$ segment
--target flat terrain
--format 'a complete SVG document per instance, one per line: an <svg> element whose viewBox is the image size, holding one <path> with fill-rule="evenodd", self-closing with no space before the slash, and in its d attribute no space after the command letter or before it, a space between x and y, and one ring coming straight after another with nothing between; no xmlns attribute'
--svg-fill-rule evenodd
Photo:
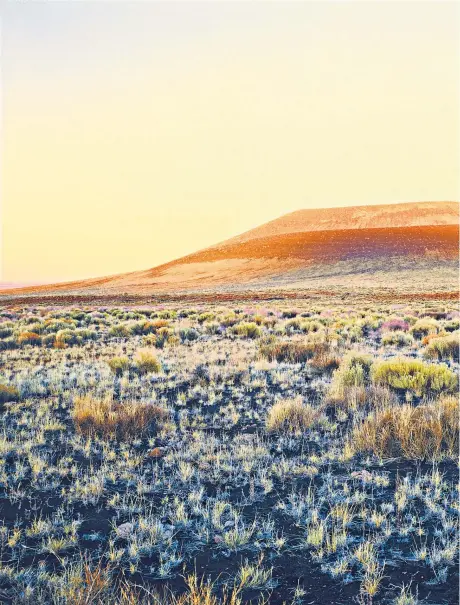
<svg viewBox="0 0 460 605"><path fill-rule="evenodd" d="M350 302L339 294L318 289L307 293L285 290L276 293L226 292L156 299L131 295L93 299L63 293L62 298L4 298L0 314L0 602L11 604L72 604L239 605L246 603L329 605L349 604L448 605L458 602L458 388L460 315L455 294L437 293L420 300L413 293L367 298L365 289Z"/></svg>

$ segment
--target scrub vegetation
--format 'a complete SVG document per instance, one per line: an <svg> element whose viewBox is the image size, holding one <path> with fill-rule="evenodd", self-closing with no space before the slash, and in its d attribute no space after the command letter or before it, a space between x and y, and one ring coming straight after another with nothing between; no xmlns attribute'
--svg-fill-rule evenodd
<svg viewBox="0 0 460 605"><path fill-rule="evenodd" d="M342 303L323 308L319 302L296 301L296 309L282 301L264 304L205 304L82 307L10 304L0 309L0 602L11 604L110 604L194 605L387 603L439 605L458 602L458 426L459 314L454 301L356 304L352 309Z"/></svg>

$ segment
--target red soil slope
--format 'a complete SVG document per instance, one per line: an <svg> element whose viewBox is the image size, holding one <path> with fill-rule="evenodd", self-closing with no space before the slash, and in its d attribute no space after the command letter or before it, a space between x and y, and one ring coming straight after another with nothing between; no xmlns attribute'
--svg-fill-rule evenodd
<svg viewBox="0 0 460 605"><path fill-rule="evenodd" d="M60 284L5 291L2 296L14 294L111 293L133 293L146 295L150 292L173 292L214 288L262 287L283 284L290 280L297 287L308 288L312 280L327 278L354 288L359 286L361 277L369 283L369 275L379 275L379 285L385 285L385 272L388 272L388 285L393 285L398 271L405 270L405 284L411 271L429 292L431 280L438 287L455 289L455 271L459 255L459 204L454 202L428 202L422 203L301 211L287 215L231 240L152 269L96 279Z"/></svg>

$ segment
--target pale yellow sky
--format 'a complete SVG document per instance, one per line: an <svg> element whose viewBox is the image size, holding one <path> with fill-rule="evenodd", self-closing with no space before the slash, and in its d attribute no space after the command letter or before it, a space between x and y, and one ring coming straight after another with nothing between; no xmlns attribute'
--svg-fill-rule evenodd
<svg viewBox="0 0 460 605"><path fill-rule="evenodd" d="M427 200L459 199L459 3L427 2L33 2L2 6L2 148L2 281L47 282L97 276L148 268L223 240L286 213L301 208Z"/></svg>

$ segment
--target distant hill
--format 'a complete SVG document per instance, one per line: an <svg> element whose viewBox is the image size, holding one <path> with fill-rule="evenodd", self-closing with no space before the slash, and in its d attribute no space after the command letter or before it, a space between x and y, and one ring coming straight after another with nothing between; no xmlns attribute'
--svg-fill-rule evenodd
<svg viewBox="0 0 460 605"><path fill-rule="evenodd" d="M299 232L325 231L420 226L454 225L459 223L459 202L419 202L363 206L300 210L292 212L224 242L225 244L242 242L257 238Z"/></svg>
<svg viewBox="0 0 460 605"><path fill-rule="evenodd" d="M408 203L296 211L224 242L152 269L89 280L4 291L3 295L20 294L54 294L70 293L93 294L144 294L164 292L282 288L339 288L343 290L362 287L382 289L395 288L409 291L454 290L458 288L459 226L459 202L418 202Z"/></svg>

